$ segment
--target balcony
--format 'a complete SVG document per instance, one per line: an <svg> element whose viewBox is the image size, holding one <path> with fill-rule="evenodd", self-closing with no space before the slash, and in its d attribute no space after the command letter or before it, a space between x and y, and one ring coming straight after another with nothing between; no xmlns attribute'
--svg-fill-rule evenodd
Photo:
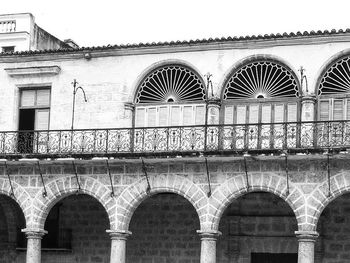
<svg viewBox="0 0 350 263"><path fill-rule="evenodd" d="M217 154L224 155L241 154L246 152L260 154L267 154L287 151L291 153L320 152L327 150L338 151L350 148L350 121L323 121L316 122L277 123L263 124L194 126L141 128L61 130L37 131L14 131L0 132L0 157L10 159L25 158L48 158L71 157L83 158L100 157L126 157L149 156L181 156L199 154Z"/></svg>
<svg viewBox="0 0 350 263"><path fill-rule="evenodd" d="M16 21L14 20L10 20L6 21L0 21L0 33L8 33L15 32L16 30Z"/></svg>

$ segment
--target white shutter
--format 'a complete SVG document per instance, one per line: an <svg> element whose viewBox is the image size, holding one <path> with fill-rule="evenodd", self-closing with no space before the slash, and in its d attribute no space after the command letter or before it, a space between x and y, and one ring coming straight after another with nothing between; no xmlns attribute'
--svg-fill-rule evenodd
<svg viewBox="0 0 350 263"><path fill-rule="evenodd" d="M347 99L346 102L347 106L346 107L346 120L350 120L350 99Z"/></svg>
<svg viewBox="0 0 350 263"><path fill-rule="evenodd" d="M205 106L196 106L195 109L195 125L204 125L205 123Z"/></svg>
<svg viewBox="0 0 350 263"><path fill-rule="evenodd" d="M233 124L233 119L234 107L232 106L225 106L225 115L224 124Z"/></svg>
<svg viewBox="0 0 350 263"><path fill-rule="evenodd" d="M297 120L297 105L296 103L294 104L288 104L287 107L288 112L287 113L287 122L296 122Z"/></svg>
<svg viewBox="0 0 350 263"><path fill-rule="evenodd" d="M48 130L49 126L49 109L38 109L37 111L36 109L35 124L35 130Z"/></svg>
<svg viewBox="0 0 350 263"><path fill-rule="evenodd" d="M249 108L249 123L258 123L259 119L258 121L259 115L259 105L250 105Z"/></svg>
<svg viewBox="0 0 350 263"><path fill-rule="evenodd" d="M193 107L191 106L183 106L183 125L193 125Z"/></svg>
<svg viewBox="0 0 350 263"><path fill-rule="evenodd" d="M344 101L341 99L334 99L333 104L333 120L343 120L344 118L344 113L343 109L344 109L343 105Z"/></svg>
<svg viewBox="0 0 350 263"><path fill-rule="evenodd" d="M245 124L246 122L246 106L244 105L239 105L241 106L237 106L237 124Z"/></svg>
<svg viewBox="0 0 350 263"><path fill-rule="evenodd" d="M262 112L261 123L271 123L271 105L262 105Z"/></svg>
<svg viewBox="0 0 350 263"><path fill-rule="evenodd" d="M319 120L322 121L326 121L330 120L329 111L330 105L330 100L321 100L319 103Z"/></svg>
<svg viewBox="0 0 350 263"><path fill-rule="evenodd" d="M35 106L35 90L23 90L21 96L21 106L24 107L30 107Z"/></svg>
<svg viewBox="0 0 350 263"><path fill-rule="evenodd" d="M49 106L50 102L50 90L48 89L41 89L37 90L37 101L36 105L41 106Z"/></svg>
<svg viewBox="0 0 350 263"><path fill-rule="evenodd" d="M135 123L135 127L144 127L145 125L145 121L146 113L145 115L146 109L144 108L138 107L136 108Z"/></svg>
<svg viewBox="0 0 350 263"><path fill-rule="evenodd" d="M170 126L179 126L180 124L181 111L179 106L171 106Z"/></svg>
<svg viewBox="0 0 350 263"><path fill-rule="evenodd" d="M284 105L282 104L276 104L274 110L274 122L277 123L283 123L284 121Z"/></svg>
<svg viewBox="0 0 350 263"><path fill-rule="evenodd" d="M159 126L167 126L168 124L168 114L169 110L168 106L162 106L157 109L159 109L158 118L159 122Z"/></svg>
<svg viewBox="0 0 350 263"><path fill-rule="evenodd" d="M151 107L147 109L147 127L152 127L156 126L157 109L156 107Z"/></svg>

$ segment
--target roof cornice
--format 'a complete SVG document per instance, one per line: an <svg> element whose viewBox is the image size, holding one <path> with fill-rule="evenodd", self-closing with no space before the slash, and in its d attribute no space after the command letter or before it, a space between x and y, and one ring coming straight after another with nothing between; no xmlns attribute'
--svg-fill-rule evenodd
<svg viewBox="0 0 350 263"><path fill-rule="evenodd" d="M66 49L33 51L29 51L9 53L0 53L0 62L8 63L17 62L44 61L80 59L84 59L86 53L90 54L92 58L100 57L137 55L154 54L203 51L233 49L257 49L281 46L304 45L316 45L332 43L350 42L350 30L343 31L340 31L316 33L308 32L297 34L292 33L288 35L283 34L259 36L232 38L210 39L172 42L137 44L91 47L83 47L75 49Z"/></svg>

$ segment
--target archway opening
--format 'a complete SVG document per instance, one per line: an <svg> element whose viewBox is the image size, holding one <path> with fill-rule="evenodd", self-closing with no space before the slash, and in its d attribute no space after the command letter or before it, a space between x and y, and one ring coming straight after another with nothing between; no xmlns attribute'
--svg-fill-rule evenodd
<svg viewBox="0 0 350 263"><path fill-rule="evenodd" d="M132 233L127 242L127 262L171 262L175 263L186 262L199 262L200 254L200 239L196 232L200 227L198 216L191 203L184 198L176 194L167 193L163 193L152 196L141 203L134 213L131 220L129 229Z"/></svg>
<svg viewBox="0 0 350 263"><path fill-rule="evenodd" d="M111 241L106 231L109 227L109 222L108 215L103 206L94 198L88 195L82 194L77 195L72 195L65 198L56 203L51 209L46 219L44 229L49 233L43 237L42 244L42 262L68 262L84 262L88 263L99 262L109 262Z"/></svg>
<svg viewBox="0 0 350 263"><path fill-rule="evenodd" d="M18 204L11 198L4 195L0 195L0 256L1 262L9 263L16 262L25 262L26 238L24 234L20 231L25 228L26 224L24 215L22 210Z"/></svg>
<svg viewBox="0 0 350 263"><path fill-rule="evenodd" d="M346 194L337 198L325 207L318 222L317 229L319 236L316 242L315 249L315 263L345 262L349 262L350 256L350 194Z"/></svg>
<svg viewBox="0 0 350 263"><path fill-rule="evenodd" d="M297 229L297 222L294 213L287 203L279 197L273 194L265 192L253 192L245 195L233 201L227 208L221 219L219 229L223 235L218 239L217 248L217 262L235 262L254 263L261 262L278 263L282 262L287 263L297 263L297 258L298 244L294 233Z"/></svg>

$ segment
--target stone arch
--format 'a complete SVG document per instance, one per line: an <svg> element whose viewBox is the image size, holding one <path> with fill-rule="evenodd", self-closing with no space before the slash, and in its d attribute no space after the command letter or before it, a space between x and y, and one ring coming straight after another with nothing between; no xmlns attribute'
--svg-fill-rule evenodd
<svg viewBox="0 0 350 263"><path fill-rule="evenodd" d="M111 230L114 225L115 199L110 195L111 191L103 184L99 181L93 178L85 176L79 178L80 183L81 187L80 191L78 192L78 188L75 176L66 176L54 180L50 182L46 185L47 192L47 196L43 197L41 192L36 195L33 205L33 210L34 218L33 227L41 229L44 229L45 220L50 210L56 203L64 198L77 193L83 193L93 197L103 206L108 216Z"/></svg>
<svg viewBox="0 0 350 263"><path fill-rule="evenodd" d="M299 230L305 223L305 200L304 196L299 189L289 182L289 193L287 196L287 182L285 178L272 173L253 173L248 175L249 189L247 186L245 174L235 176L222 183L214 192L209 201L209 213L208 218L210 225L210 229L214 230L218 230L221 218L225 210L233 200L248 193L262 191L271 193L278 196L288 204L295 214Z"/></svg>
<svg viewBox="0 0 350 263"><path fill-rule="evenodd" d="M0 194L2 194L12 199L20 208L23 213L25 220L26 226L30 225L32 218L31 212L32 200L30 196L21 185L13 181L12 180L13 192L13 196L11 192L11 187L9 181L5 179L0 179Z"/></svg>
<svg viewBox="0 0 350 263"><path fill-rule="evenodd" d="M316 231L318 221L322 213L326 206L337 198L345 194L350 193L350 172L343 172L335 175L330 178L330 193L329 191L328 180L323 181L310 195L307 199L307 219L309 223L308 226L309 229L305 229L307 230Z"/></svg>
<svg viewBox="0 0 350 263"><path fill-rule="evenodd" d="M299 94L301 94L301 88L299 80L295 72L297 72L296 69L285 60L284 59L274 55L268 54L255 54L257 55L252 55L244 58L233 64L226 72L220 82L218 88L219 94L221 101L223 98L223 94L225 89L225 85L232 75L235 72L241 67L252 62L260 60L264 60L277 63L283 66L292 73L299 88Z"/></svg>
<svg viewBox="0 0 350 263"><path fill-rule="evenodd" d="M346 49L339 52L338 52L325 61L318 71L316 75L315 76L315 80L314 82L316 86L314 88L315 95L318 96L318 89L320 85L320 83L324 75L330 66L338 60L344 58L342 57L350 56L350 49Z"/></svg>
<svg viewBox="0 0 350 263"><path fill-rule="evenodd" d="M176 65L181 65L186 67L193 71L200 79L204 86L204 79L202 75L199 70L195 66L188 62L183 60L177 59L167 59L165 60L159 61L152 64L142 71L140 75L137 77L132 86L133 87L129 99L130 102L134 102L136 96L140 85L143 80L154 70L158 68L163 66Z"/></svg>
<svg viewBox="0 0 350 263"><path fill-rule="evenodd" d="M133 214L136 209L141 203L144 200L151 195L159 193L175 193L187 199L195 209L198 215L201 228L203 227L205 221L207 208L208 198L201 188L185 177L178 175L154 175L149 177L150 183L150 191L147 193L147 181L144 177L131 185L121 193L116 202L117 203L116 214L116 226L119 231L128 231L130 221Z"/></svg>

